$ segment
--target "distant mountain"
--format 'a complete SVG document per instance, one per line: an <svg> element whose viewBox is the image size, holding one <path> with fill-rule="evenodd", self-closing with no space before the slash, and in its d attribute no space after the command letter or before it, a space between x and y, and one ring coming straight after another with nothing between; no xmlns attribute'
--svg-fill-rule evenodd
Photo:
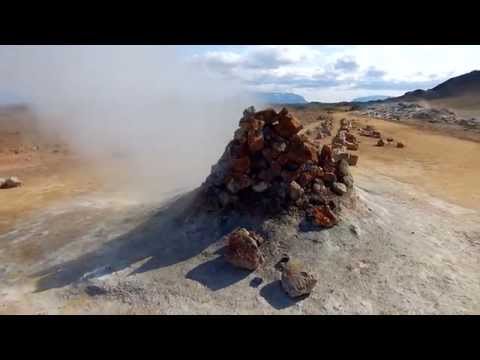
<svg viewBox="0 0 480 360"><path fill-rule="evenodd" d="M480 71L477 70L452 78L428 90L417 90L408 92L396 99L401 100L415 101L416 100L430 100L466 96L479 96L480 100Z"/></svg>
<svg viewBox="0 0 480 360"><path fill-rule="evenodd" d="M292 93L270 92L271 93L264 92L262 93L255 93L255 96L261 101L265 103L272 104L306 104L307 102L302 96Z"/></svg>
<svg viewBox="0 0 480 360"><path fill-rule="evenodd" d="M388 99L390 96L377 95L373 95L371 96L359 97L352 100L352 102L363 102L376 101Z"/></svg>

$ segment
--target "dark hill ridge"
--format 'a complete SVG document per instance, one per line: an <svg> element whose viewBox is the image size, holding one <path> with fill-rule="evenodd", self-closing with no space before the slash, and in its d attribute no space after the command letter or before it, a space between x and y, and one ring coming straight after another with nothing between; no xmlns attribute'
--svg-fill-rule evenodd
<svg viewBox="0 0 480 360"><path fill-rule="evenodd" d="M480 71L477 70L452 78L444 82L429 90L417 90L405 93L404 95L394 99L398 100L439 99L463 95L467 95L480 94Z"/></svg>

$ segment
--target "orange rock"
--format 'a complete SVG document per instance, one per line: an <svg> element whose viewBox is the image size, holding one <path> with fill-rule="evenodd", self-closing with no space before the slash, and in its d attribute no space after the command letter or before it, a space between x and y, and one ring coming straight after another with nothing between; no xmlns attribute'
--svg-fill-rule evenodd
<svg viewBox="0 0 480 360"><path fill-rule="evenodd" d="M300 121L290 114L286 114L286 115L278 117L278 124L274 127L274 131L279 135L287 139L291 137L296 134L304 128Z"/></svg>
<svg viewBox="0 0 480 360"><path fill-rule="evenodd" d="M313 222L318 225L327 228L332 227L338 223L338 220L334 213L332 212L328 206L321 206L323 207L318 207L314 208L312 214L313 218Z"/></svg>
<svg viewBox="0 0 480 360"><path fill-rule="evenodd" d="M250 168L251 165L250 158L247 156L241 158L235 159L232 160L232 170L236 173L243 174L248 172Z"/></svg>
<svg viewBox="0 0 480 360"><path fill-rule="evenodd" d="M302 164L308 161L311 161L315 163L318 162L317 148L314 145L302 142L291 142L287 150L287 156L289 160L298 164Z"/></svg>

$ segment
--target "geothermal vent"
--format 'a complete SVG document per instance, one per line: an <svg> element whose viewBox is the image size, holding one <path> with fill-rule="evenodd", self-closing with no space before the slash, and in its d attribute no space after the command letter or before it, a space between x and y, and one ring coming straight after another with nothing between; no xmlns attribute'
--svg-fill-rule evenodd
<svg viewBox="0 0 480 360"><path fill-rule="evenodd" d="M346 152L346 149L355 150L358 146L355 137L349 132L351 125L348 121L342 120L340 130L330 145L319 146L319 140L310 140L307 136L300 133L303 128L302 123L284 108L278 114L273 108L257 112L251 107L244 111L237 130L218 163L213 166L210 174L203 185L204 193L210 205L222 210L231 210L274 215L293 211L302 214L314 224L323 227L331 227L337 223L337 214L341 202L352 198L353 179L349 170L349 163L354 165L358 158ZM322 133L330 133L334 127L331 119L322 123Z"/></svg>

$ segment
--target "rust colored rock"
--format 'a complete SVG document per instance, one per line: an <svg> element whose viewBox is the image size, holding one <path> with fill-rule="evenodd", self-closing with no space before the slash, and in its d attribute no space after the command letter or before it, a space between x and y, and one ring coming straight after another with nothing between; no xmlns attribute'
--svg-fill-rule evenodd
<svg viewBox="0 0 480 360"><path fill-rule="evenodd" d="M249 149L247 143L242 143L235 141L233 141L230 146L230 156L237 159L242 158L249 155Z"/></svg>
<svg viewBox="0 0 480 360"><path fill-rule="evenodd" d="M325 228L329 228L335 226L338 222L338 220L336 216L328 206L320 206L322 207L318 207L314 208L312 212L313 222L317 225L321 226Z"/></svg>
<svg viewBox="0 0 480 360"><path fill-rule="evenodd" d="M251 130L248 133L248 146L251 153L255 153L261 151L264 147L264 140L263 135L261 131L257 131Z"/></svg>
<svg viewBox="0 0 480 360"><path fill-rule="evenodd" d="M264 124L269 124L273 123L276 119L277 118L277 114L275 110L270 108L259 112L255 113L255 118L257 118L262 120L266 123Z"/></svg>
<svg viewBox="0 0 480 360"><path fill-rule="evenodd" d="M403 143L399 142L397 142L397 146L395 147L400 148L404 148L405 146Z"/></svg>
<svg viewBox="0 0 480 360"><path fill-rule="evenodd" d="M250 169L251 164L250 160L251 159L247 156L241 158L235 159L232 160L232 171L239 174L243 174L247 173Z"/></svg>
<svg viewBox="0 0 480 360"><path fill-rule="evenodd" d="M276 268L281 271L281 285L283 289L288 295L290 297L294 299L306 296L310 294L317 283L316 277L306 271L304 265L300 261L292 260L288 257L285 257L277 264Z"/></svg>
<svg viewBox="0 0 480 360"><path fill-rule="evenodd" d="M291 142L286 154L289 160L293 162L298 164L302 164L309 161L316 163L318 162L317 148L313 145L304 142L298 141L294 141L296 142Z"/></svg>
<svg viewBox="0 0 480 360"><path fill-rule="evenodd" d="M249 270L255 270L265 262L264 256L261 251L260 247L263 242L263 238L254 232L250 232L243 228L238 228L228 235L226 239L227 245L225 257L228 262L234 266Z"/></svg>
<svg viewBox="0 0 480 360"><path fill-rule="evenodd" d="M296 134L304 128L300 121L290 114L284 115L279 115L278 120L278 124L274 127L274 131L279 135L284 138L289 138Z"/></svg>
<svg viewBox="0 0 480 360"><path fill-rule="evenodd" d="M390 137L385 140L388 140L386 141L390 143L394 141L394 139Z"/></svg>
<svg viewBox="0 0 480 360"><path fill-rule="evenodd" d="M320 166L325 167L325 166L330 164L333 163L333 157L332 148L328 145L324 145L320 153L319 162Z"/></svg>
<svg viewBox="0 0 480 360"><path fill-rule="evenodd" d="M381 147L385 146L385 144L383 140L384 139L379 139L376 145L376 146Z"/></svg>

